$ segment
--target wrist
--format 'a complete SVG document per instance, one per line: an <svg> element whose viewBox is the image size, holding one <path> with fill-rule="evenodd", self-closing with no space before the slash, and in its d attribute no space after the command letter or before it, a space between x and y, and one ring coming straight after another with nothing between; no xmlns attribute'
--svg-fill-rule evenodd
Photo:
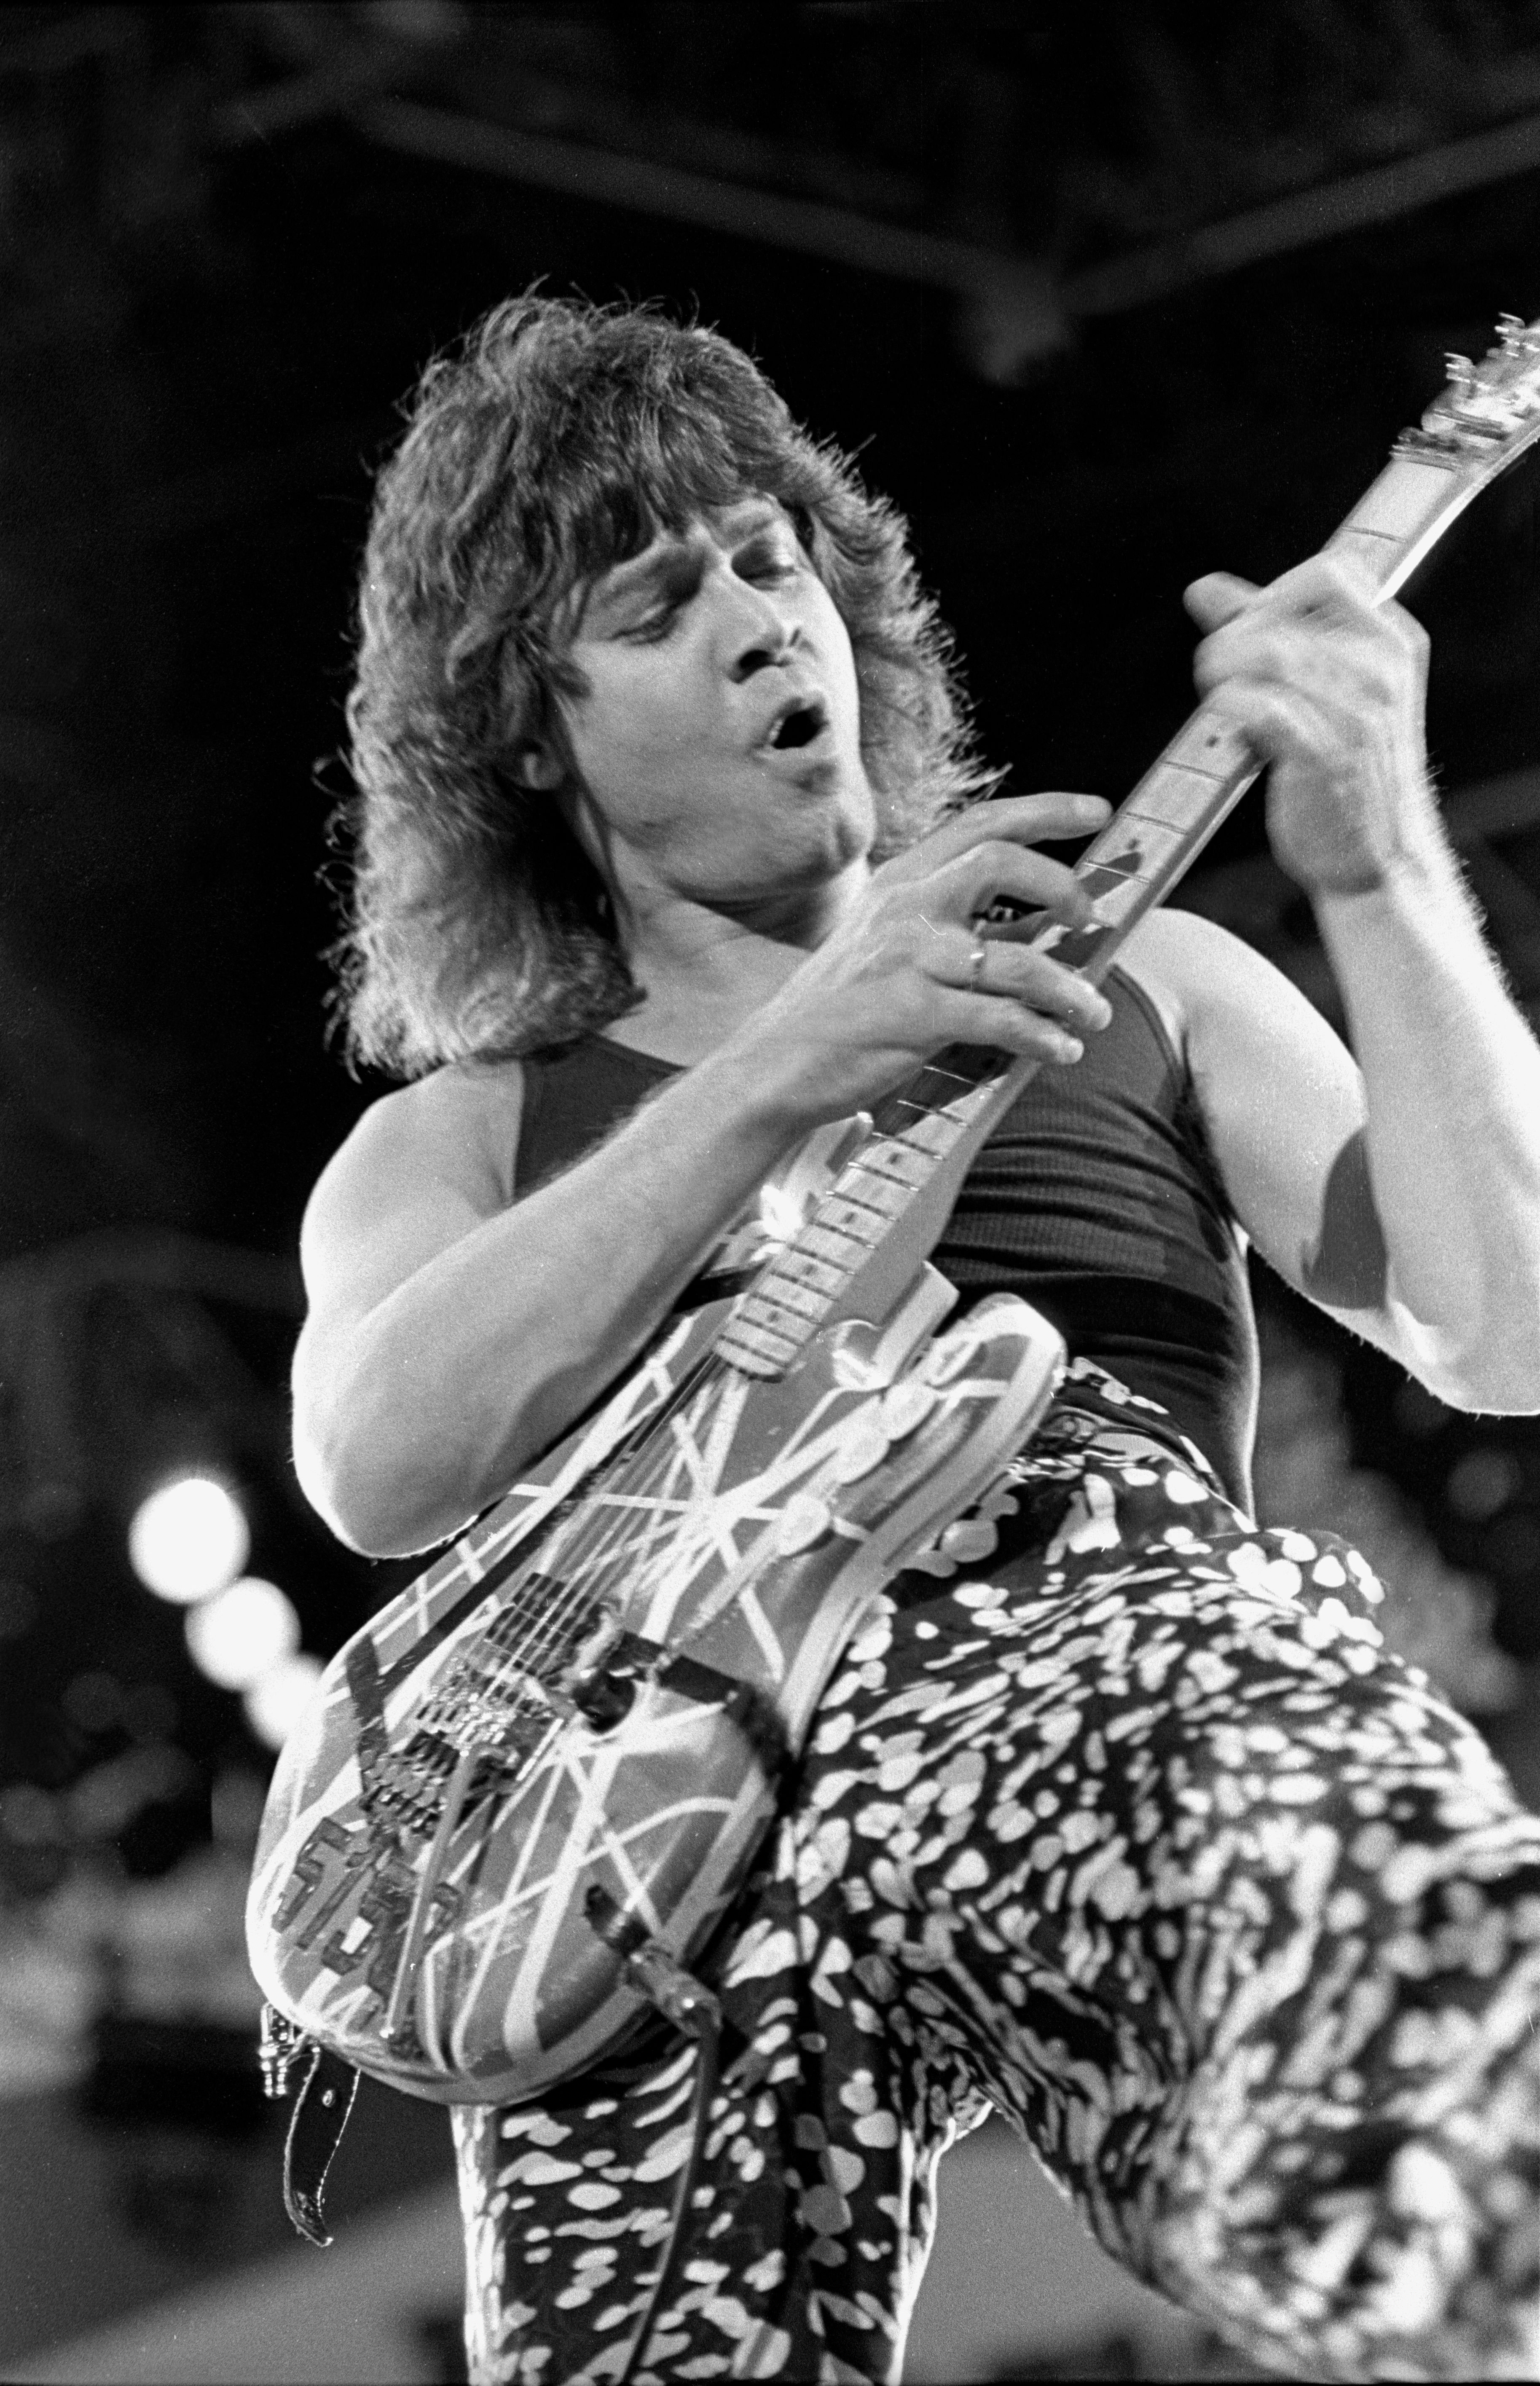
<svg viewBox="0 0 1540 2386"><path fill-rule="evenodd" d="M1353 920L1379 913L1388 917L1453 905L1468 913L1470 906L1459 861L1435 815L1420 823L1385 852L1364 860L1361 868L1324 876L1305 887L1324 934L1329 919Z"/></svg>
<svg viewBox="0 0 1540 2386"><path fill-rule="evenodd" d="M1372 885L1357 890L1323 889L1311 898L1323 947L1352 1018L1368 1005L1416 1003L1428 998L1452 969L1466 986L1496 975L1486 946L1481 914L1468 888L1455 853L1440 839L1396 857Z"/></svg>
<svg viewBox="0 0 1540 2386"><path fill-rule="evenodd" d="M689 1079L706 1111L752 1168L763 1174L774 1166L790 1146L808 1134L822 1116L807 1078L783 1042L757 1032L757 1023L749 1023L694 1066Z"/></svg>

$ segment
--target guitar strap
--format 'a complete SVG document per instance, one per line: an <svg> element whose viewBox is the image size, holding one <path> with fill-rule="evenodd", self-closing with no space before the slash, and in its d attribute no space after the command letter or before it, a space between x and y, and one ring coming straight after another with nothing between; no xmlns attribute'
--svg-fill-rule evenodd
<svg viewBox="0 0 1540 2386"><path fill-rule="evenodd" d="M268 2098L280 2100L290 2092L291 2072L302 2063L306 2067L286 2139L283 2173L283 2197L286 2213L296 2230L319 2249L333 2242L324 2221L322 2200L327 2176L354 2106L361 2073L300 2030L271 2004L266 2004L262 2015L261 2064Z"/></svg>
<svg viewBox="0 0 1540 2386"><path fill-rule="evenodd" d="M318 2043L294 2109L286 2141L283 2180L284 2207L295 2229L312 2243L323 2249L332 2242L322 2213L322 2197L328 2172L353 2108L360 2078L359 2071Z"/></svg>

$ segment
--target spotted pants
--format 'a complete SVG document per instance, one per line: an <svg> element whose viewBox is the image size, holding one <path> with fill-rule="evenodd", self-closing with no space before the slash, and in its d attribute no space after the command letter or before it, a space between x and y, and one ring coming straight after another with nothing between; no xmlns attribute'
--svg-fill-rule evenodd
<svg viewBox="0 0 1540 2386"><path fill-rule="evenodd" d="M791 1802L704 1967L722 2000L724 2063L678 2268L635 2375L644 2380L895 2380L933 2226L936 2160L993 2107L1026 2139L1109 2253L1269 2369L1325 2380L1540 2376L1540 1832L1477 1734L1383 1645L1372 1617L1383 1593L1357 1552L1322 1536L1250 1526L1164 1414L1080 1362L1046 1425L980 1511L989 1579L959 1579L938 1554L900 1576L823 1697ZM695 2051L662 2035L627 2065L588 2076L542 2107L455 2113L467 2236L471 2378L553 2386L618 2378L663 2257L691 2131Z"/></svg>

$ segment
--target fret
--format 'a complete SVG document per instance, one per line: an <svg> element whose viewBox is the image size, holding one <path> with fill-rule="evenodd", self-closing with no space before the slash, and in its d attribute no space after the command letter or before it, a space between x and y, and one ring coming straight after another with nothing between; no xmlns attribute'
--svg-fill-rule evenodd
<svg viewBox="0 0 1540 2386"><path fill-rule="evenodd" d="M754 1302L762 1298L774 1302L780 1313L778 1318L764 1321L779 1325L782 1330L790 1330L793 1318L821 1318L828 1306L828 1294L814 1289L777 1262L772 1263L770 1275L757 1289L743 1296L745 1314L752 1313Z"/></svg>
<svg viewBox="0 0 1540 2386"><path fill-rule="evenodd" d="M740 1321L735 1312L716 1342L717 1354L747 1374L774 1376L783 1373L797 1356L802 1338L794 1339L747 1320Z"/></svg>
<svg viewBox="0 0 1540 2386"><path fill-rule="evenodd" d="M906 1090L931 1112L945 1111L972 1089L972 1081L951 1070L939 1070L933 1061L920 1071L915 1078L910 1080Z"/></svg>
<svg viewBox="0 0 1540 2386"><path fill-rule="evenodd" d="M886 1219L899 1215L908 1205L909 1185L873 1170L864 1152L838 1180L837 1188L845 1198L857 1201Z"/></svg>
<svg viewBox="0 0 1540 2386"><path fill-rule="evenodd" d="M817 1214L820 1224L857 1238L869 1248L882 1238L889 1222L887 1216L846 1197L841 1190L843 1177L819 1203Z"/></svg>
<svg viewBox="0 0 1540 2386"><path fill-rule="evenodd" d="M1193 715L1171 742L1129 800L1136 803L1147 789L1159 779L1167 767L1171 766L1203 775L1209 783L1227 780L1239 770L1256 767L1245 739L1221 716L1205 706Z"/></svg>
<svg viewBox="0 0 1540 2386"><path fill-rule="evenodd" d="M815 1295L822 1294L832 1298L841 1290L846 1278L843 1270L815 1256L798 1238L773 1261L778 1282L795 1281Z"/></svg>
<svg viewBox="0 0 1540 2386"><path fill-rule="evenodd" d="M1139 787L1125 802L1118 816L1120 823L1136 823L1153 829L1188 831L1194 819L1213 797L1216 783L1207 776L1168 764Z"/></svg>
<svg viewBox="0 0 1540 2386"><path fill-rule="evenodd" d="M819 1214L802 1229L795 1241L795 1248L810 1251L816 1256L830 1262L847 1275L868 1256L869 1246L846 1235L835 1232L822 1224Z"/></svg>
<svg viewBox="0 0 1540 2386"><path fill-rule="evenodd" d="M924 1113L906 1133L904 1139L910 1148L933 1159L943 1158L952 1149L963 1130L961 1123L940 1111Z"/></svg>
<svg viewBox="0 0 1540 2386"><path fill-rule="evenodd" d="M932 1123L938 1119L957 1132L961 1132L959 1124L952 1119L948 1111L911 1098L913 1080L909 1086L881 1102L872 1114L874 1133L895 1140L900 1140L917 1149L931 1149L917 1142L917 1136L928 1133Z"/></svg>
<svg viewBox="0 0 1540 2386"><path fill-rule="evenodd" d="M933 1170L933 1157L899 1138L886 1137L868 1145L858 1155L858 1165L864 1172L888 1179L892 1185L917 1188L928 1181Z"/></svg>
<svg viewBox="0 0 1540 2386"><path fill-rule="evenodd" d="M1449 466L1442 459L1426 461L1399 455L1389 469L1380 474L1328 543L1326 551L1332 551L1342 540L1367 535L1401 548L1429 526L1446 509L1451 496Z"/></svg>
<svg viewBox="0 0 1540 2386"><path fill-rule="evenodd" d="M809 1316L815 1321L824 1313L825 1304L820 1303L810 1312L801 1312L785 1305L778 1299L773 1285L743 1296L736 1312L737 1320L786 1337L795 1344L798 1341Z"/></svg>

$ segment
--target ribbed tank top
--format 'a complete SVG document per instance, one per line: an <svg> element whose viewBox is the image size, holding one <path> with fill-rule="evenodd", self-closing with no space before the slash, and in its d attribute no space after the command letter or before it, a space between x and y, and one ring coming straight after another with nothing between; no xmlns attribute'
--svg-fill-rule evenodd
<svg viewBox="0 0 1540 2386"><path fill-rule="evenodd" d="M1211 1461L1236 1503L1250 1511L1249 1464L1258 1378L1257 1342L1245 1264L1188 1072L1148 998L1133 976L1114 968L1102 986L1113 1008L1110 1025L1087 1038L1080 1063L1040 1070L977 1157L932 1260L969 1300L995 1289L1017 1292L1051 1318L1075 1355L1097 1362L1134 1391L1159 1401ZM593 1036L554 1055L528 1057L515 1182L522 1194L578 1160L679 1070L654 1057Z"/></svg>

